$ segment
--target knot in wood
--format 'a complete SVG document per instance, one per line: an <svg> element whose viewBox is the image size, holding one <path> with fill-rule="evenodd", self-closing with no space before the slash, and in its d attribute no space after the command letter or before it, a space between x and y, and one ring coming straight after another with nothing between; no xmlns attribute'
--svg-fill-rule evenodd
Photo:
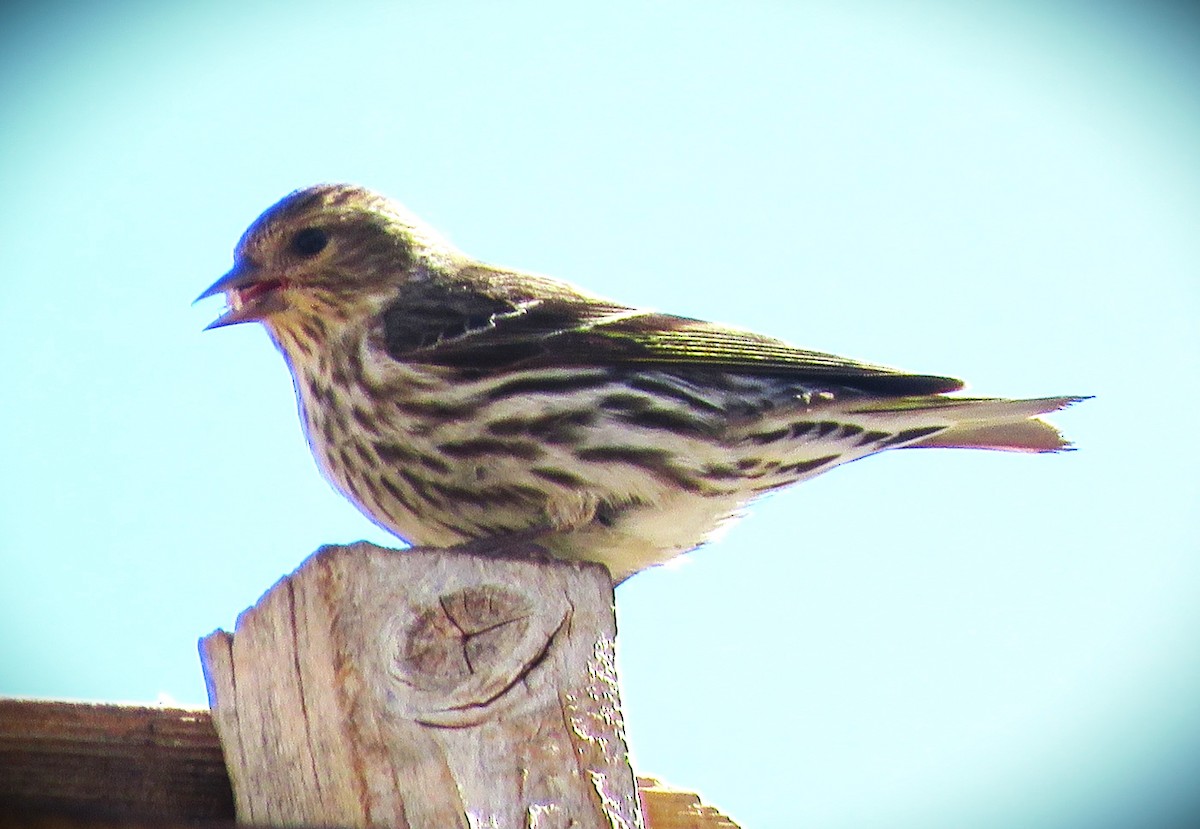
<svg viewBox="0 0 1200 829"><path fill-rule="evenodd" d="M431 604L415 608L409 625L401 632L395 668L399 678L425 691L447 693L459 688L466 683L494 677L497 672L506 670L515 654L527 640L535 610L525 596L501 585L486 584L467 587L444 594Z"/></svg>

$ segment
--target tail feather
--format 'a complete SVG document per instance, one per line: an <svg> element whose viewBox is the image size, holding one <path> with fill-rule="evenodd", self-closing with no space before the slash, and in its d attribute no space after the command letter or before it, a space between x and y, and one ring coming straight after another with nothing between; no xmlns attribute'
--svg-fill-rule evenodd
<svg viewBox="0 0 1200 829"><path fill-rule="evenodd" d="M971 424L952 427L922 440L908 444L903 448L972 448L1032 452L1051 452L1071 449L1071 444L1052 423L1037 418L1032 418L1021 421L995 424Z"/></svg>
<svg viewBox="0 0 1200 829"><path fill-rule="evenodd" d="M1087 398L1077 396L1014 400L995 398L959 398L937 396L877 400L855 410L855 414L903 416L915 425L945 424L949 427L921 439L904 444L902 448L972 448L1032 452L1051 452L1069 449L1071 445L1054 425L1037 416L1059 410Z"/></svg>

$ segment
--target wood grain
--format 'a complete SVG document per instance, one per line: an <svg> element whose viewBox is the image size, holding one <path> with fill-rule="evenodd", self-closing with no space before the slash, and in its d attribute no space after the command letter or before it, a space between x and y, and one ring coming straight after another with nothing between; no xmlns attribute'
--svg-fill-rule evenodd
<svg viewBox="0 0 1200 829"><path fill-rule="evenodd" d="M201 643L214 721L225 746L239 820L263 824L300 823L357 826L387 825L414 829L562 827L617 829L643 827L634 777L629 766L614 663L615 631L611 578L603 566L554 562L506 548L502 557L445 550L393 551L362 544L321 549L239 618L234 634L216 632Z"/></svg>

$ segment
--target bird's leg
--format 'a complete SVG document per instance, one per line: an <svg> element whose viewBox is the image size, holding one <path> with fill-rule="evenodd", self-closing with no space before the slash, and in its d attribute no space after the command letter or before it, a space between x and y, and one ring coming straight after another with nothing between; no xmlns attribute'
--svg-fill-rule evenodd
<svg viewBox="0 0 1200 829"><path fill-rule="evenodd" d="M554 526L544 525L472 540L455 546L450 549L474 555L517 560L546 562L559 560L544 546L537 542L558 530Z"/></svg>

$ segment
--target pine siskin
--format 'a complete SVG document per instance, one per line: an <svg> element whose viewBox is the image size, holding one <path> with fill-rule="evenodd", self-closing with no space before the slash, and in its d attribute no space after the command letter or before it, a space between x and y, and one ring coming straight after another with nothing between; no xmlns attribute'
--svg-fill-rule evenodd
<svg viewBox="0 0 1200 829"><path fill-rule="evenodd" d="M290 367L308 440L324 476L374 522L413 544L442 546L521 533L561 558L604 562L617 581L697 547L756 497L870 454L905 447L966 447L1041 452L1068 446L1054 426L1036 417L1080 400L1076 396L1020 400L944 396L963 387L957 379L913 374L793 346L751 332L620 305L547 277L484 265L462 254L399 204L368 190L348 185L322 185L295 192L266 211L241 237L232 269L200 296L225 293L228 309L209 328L261 320Z"/></svg>

